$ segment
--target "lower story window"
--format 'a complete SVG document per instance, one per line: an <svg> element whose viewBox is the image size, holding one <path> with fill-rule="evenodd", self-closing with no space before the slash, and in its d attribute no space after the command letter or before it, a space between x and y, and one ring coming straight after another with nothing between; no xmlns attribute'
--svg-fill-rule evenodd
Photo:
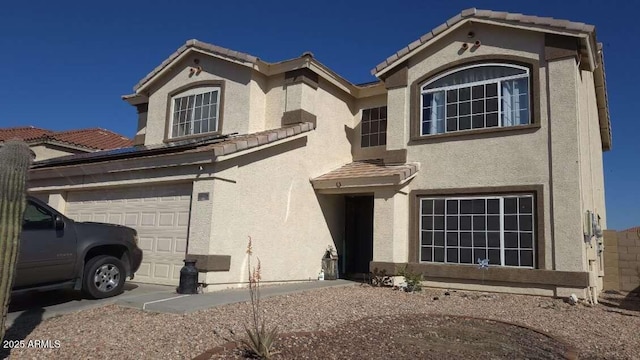
<svg viewBox="0 0 640 360"><path fill-rule="evenodd" d="M420 262L430 262L464 264L477 264L478 260L488 259L491 265L526 267L533 268L535 264L535 242L534 219L535 207L533 194L474 197L446 197L420 198Z"/></svg>

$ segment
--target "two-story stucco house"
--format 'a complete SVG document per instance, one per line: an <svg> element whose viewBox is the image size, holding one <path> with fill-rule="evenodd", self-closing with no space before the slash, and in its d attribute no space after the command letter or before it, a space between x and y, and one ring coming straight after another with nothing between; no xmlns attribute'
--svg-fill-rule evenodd
<svg viewBox="0 0 640 360"><path fill-rule="evenodd" d="M297 58L274 63L195 40L188 41L135 86L135 93L123 97L138 111L136 147L36 163L31 173L30 191L48 195L49 203L75 219L123 223L138 229L145 258L136 280L176 285L185 256L195 257L207 290L239 285L247 281L245 249L249 235L262 262L263 281L297 281L317 278L325 249L330 245L337 249L341 274L354 275L377 269L393 273L408 263L413 271L423 272L428 285L561 296L573 293L589 298L602 288L601 246L590 222L606 228L602 152L611 148L611 137L602 53L592 25L517 14L471 9L462 12L389 57L372 71L379 81L358 86L349 82L306 53ZM478 258L490 261L489 270L478 270Z"/></svg>

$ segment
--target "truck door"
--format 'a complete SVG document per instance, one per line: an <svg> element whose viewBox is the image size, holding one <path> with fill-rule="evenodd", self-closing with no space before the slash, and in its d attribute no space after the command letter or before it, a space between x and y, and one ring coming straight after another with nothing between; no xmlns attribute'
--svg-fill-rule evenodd
<svg viewBox="0 0 640 360"><path fill-rule="evenodd" d="M76 259L76 238L72 227L67 227L62 217L48 208L28 199L24 216L20 247L14 288L27 287L36 285L66 281L74 278L73 272Z"/></svg>

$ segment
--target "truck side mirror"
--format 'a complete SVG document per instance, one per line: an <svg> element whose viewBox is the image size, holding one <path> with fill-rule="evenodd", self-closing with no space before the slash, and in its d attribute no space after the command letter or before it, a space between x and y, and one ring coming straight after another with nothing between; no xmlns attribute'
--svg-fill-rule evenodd
<svg viewBox="0 0 640 360"><path fill-rule="evenodd" d="M56 215L55 218L54 223L56 231L57 230L63 230L65 225L64 221L63 220L60 216Z"/></svg>

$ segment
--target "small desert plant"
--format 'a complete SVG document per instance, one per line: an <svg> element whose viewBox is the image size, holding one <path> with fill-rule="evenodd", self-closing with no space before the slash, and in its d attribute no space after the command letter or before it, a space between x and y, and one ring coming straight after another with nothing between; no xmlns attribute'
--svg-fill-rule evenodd
<svg viewBox="0 0 640 360"><path fill-rule="evenodd" d="M421 273L415 273L409 270L408 265L404 265L406 266L398 271L398 275L405 277L406 286L405 290L408 292L418 292L422 290L422 285L423 277Z"/></svg>
<svg viewBox="0 0 640 360"><path fill-rule="evenodd" d="M262 359L268 359L277 353L272 350L278 335L278 330L277 326L270 329L266 329L264 320L262 317L260 306L260 292L261 266L259 258L257 260L257 266L252 268L251 265L251 258L253 253L252 246L252 240L250 236L247 248L248 260L247 264L249 275L249 287L252 316L252 320L251 327L244 326L249 340L242 341L247 348L247 351L253 356Z"/></svg>
<svg viewBox="0 0 640 360"><path fill-rule="evenodd" d="M392 277L388 275L386 270L379 270L378 268L374 268L370 275L370 282L372 286L377 287L390 287L393 285L393 281Z"/></svg>

